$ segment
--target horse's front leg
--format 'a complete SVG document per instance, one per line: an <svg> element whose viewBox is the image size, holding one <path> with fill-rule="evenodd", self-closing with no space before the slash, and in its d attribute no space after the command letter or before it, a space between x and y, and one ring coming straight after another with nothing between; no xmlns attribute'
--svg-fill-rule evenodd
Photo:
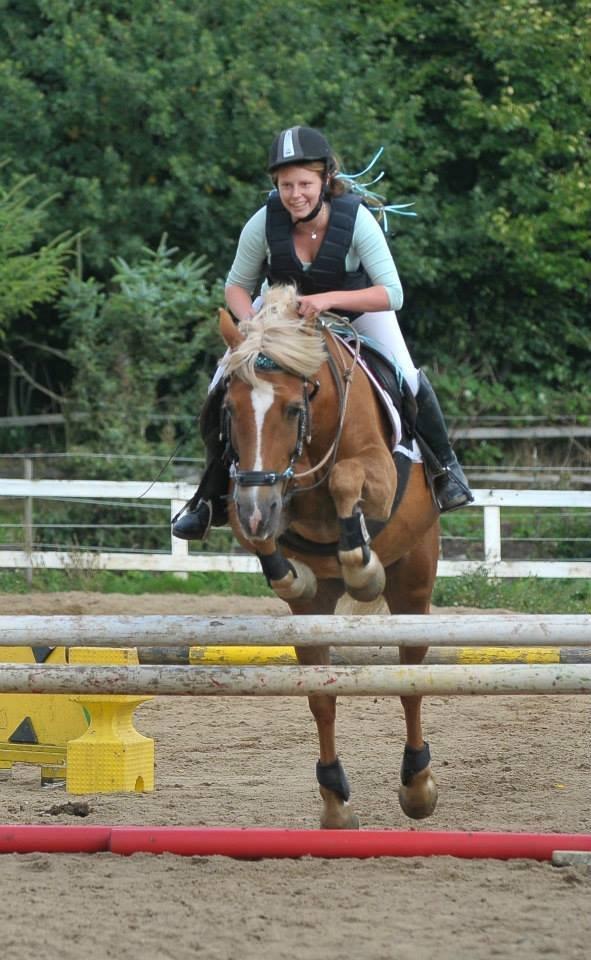
<svg viewBox="0 0 591 960"><path fill-rule="evenodd" d="M349 804L350 789L346 774L336 751L336 697L325 694L315 694L308 697L309 706L317 726L319 745L319 759L316 766L316 775L323 804L319 825L324 829L359 829L359 820ZM313 604L302 602L289 603L293 614L332 614L343 588L338 581L321 581L319 595ZM299 663L303 665L330 665L330 651L328 646L309 647L296 647L295 651Z"/></svg>
<svg viewBox="0 0 591 960"><path fill-rule="evenodd" d="M340 531L338 558L341 565L343 578L349 595L359 601L372 601L382 593L385 585L385 574L383 566L376 553L372 550L361 504L369 504L374 516L387 519L396 488L396 475L392 464L382 463L381 450L377 452L370 476L361 459L344 460L335 464L329 480L329 488L337 512Z"/></svg>
<svg viewBox="0 0 591 960"><path fill-rule="evenodd" d="M276 539L279 535L281 527L280 519L283 508L280 484L248 485L234 485L228 509L230 523L235 536L244 547L255 552L268 583L279 598L287 602L300 599L309 600L315 596L317 589L316 576L307 564L293 560L287 560L278 548Z"/></svg>
<svg viewBox="0 0 591 960"><path fill-rule="evenodd" d="M317 580L315 574L308 565L293 559L287 560L277 547L274 539L270 539L256 544L256 553L268 583L279 598L289 603L300 600L307 601L315 597L317 590Z"/></svg>

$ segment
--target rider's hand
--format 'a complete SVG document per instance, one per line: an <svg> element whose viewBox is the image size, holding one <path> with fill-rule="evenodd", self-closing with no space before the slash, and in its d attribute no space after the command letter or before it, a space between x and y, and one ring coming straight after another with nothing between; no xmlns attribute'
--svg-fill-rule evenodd
<svg viewBox="0 0 591 960"><path fill-rule="evenodd" d="M330 310L332 305L332 298L330 293L319 293L298 297L297 301L299 314L306 317L310 317Z"/></svg>

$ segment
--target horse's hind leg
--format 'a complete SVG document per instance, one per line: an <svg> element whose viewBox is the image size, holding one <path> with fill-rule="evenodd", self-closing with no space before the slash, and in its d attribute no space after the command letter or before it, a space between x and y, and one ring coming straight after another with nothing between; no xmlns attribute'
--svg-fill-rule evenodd
<svg viewBox="0 0 591 960"><path fill-rule="evenodd" d="M399 790L399 801L404 814L413 819L424 819L434 812L437 801L437 786L431 770L429 745L423 738L421 715L422 698L418 696L402 696L401 700L406 720L406 741L401 770L401 782ZM392 614L428 614L436 564L437 544L424 543L415 551L387 570L387 583L384 595ZM428 646L399 648L401 664L420 664L428 651ZM431 533L426 537L431 540Z"/></svg>
<svg viewBox="0 0 591 960"><path fill-rule="evenodd" d="M319 826L326 829L358 829L359 821L348 802L350 792L347 777L336 751L336 697L325 694L315 694L308 697L309 706L316 722L319 742L319 759L315 770L323 804ZM334 613L337 601L344 591L340 581L320 581L318 594L312 602L296 601L289 603L293 614L300 615L324 615ZM299 663L303 665L329 665L330 653L328 646L309 647L296 647L295 651Z"/></svg>

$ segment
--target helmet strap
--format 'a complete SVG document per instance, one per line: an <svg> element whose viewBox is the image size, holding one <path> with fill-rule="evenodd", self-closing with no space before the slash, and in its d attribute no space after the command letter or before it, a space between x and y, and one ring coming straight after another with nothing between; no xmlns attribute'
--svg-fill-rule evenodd
<svg viewBox="0 0 591 960"><path fill-rule="evenodd" d="M305 217L295 220L293 224L306 223L314 219L320 212L322 208L324 201L324 191L322 191L320 195L319 199L317 203L311 212Z"/></svg>

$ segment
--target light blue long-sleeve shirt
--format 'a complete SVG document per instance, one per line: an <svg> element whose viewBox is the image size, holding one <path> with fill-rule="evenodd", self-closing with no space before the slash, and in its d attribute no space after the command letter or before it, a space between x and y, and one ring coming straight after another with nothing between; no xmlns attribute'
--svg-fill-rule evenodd
<svg viewBox="0 0 591 960"><path fill-rule="evenodd" d="M403 291L396 267L383 232L373 215L366 207L360 205L357 212L351 244L346 256L345 264L347 272L354 272L362 265L374 286L381 285L386 289L391 310L399 310L403 302ZM241 233L234 261L226 280L226 286L235 285L243 288L252 295L264 271L264 264L271 258L266 236L266 206L260 209L248 220ZM311 264L303 263L304 269L309 269Z"/></svg>

